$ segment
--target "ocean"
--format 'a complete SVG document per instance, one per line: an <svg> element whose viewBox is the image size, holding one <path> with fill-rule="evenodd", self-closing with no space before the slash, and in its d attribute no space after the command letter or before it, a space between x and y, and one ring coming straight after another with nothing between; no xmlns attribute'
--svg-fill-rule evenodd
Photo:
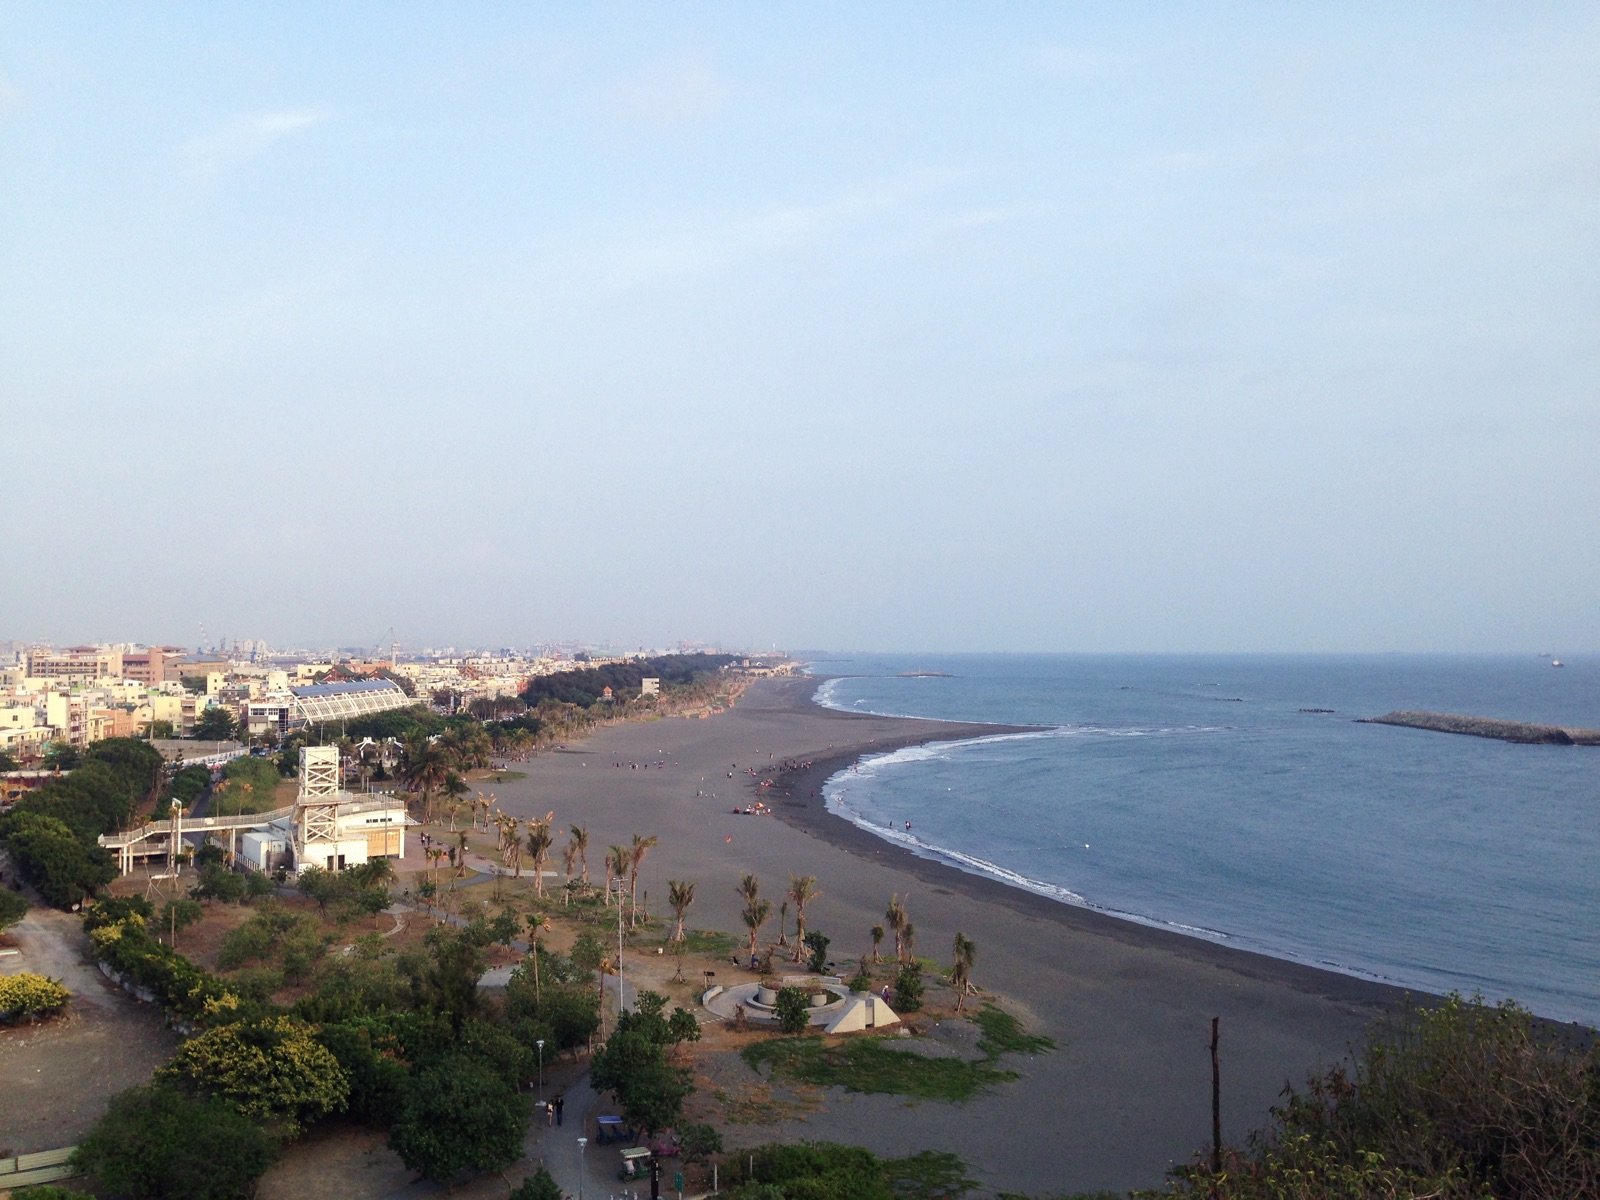
<svg viewBox="0 0 1600 1200"><path fill-rule="evenodd" d="M1421 709L1600 728L1600 658L1568 659L1561 670L1541 656L851 656L811 660L820 703L846 711L1042 727L1035 733L912 748L875 756L831 778L825 790L830 811L918 852L1073 904L1267 954L1425 991L1511 999L1545 1017L1600 1024L1600 748L1523 745L1355 722L1396 709Z"/></svg>

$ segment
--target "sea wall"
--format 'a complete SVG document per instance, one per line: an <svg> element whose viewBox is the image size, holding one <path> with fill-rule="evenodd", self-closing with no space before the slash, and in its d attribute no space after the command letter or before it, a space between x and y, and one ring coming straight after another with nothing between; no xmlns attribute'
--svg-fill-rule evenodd
<svg viewBox="0 0 1600 1200"><path fill-rule="evenodd" d="M1427 711L1394 711L1378 717L1358 719L1359 723L1375 723L1501 740L1514 743L1568 745L1600 745L1600 730L1573 728Z"/></svg>

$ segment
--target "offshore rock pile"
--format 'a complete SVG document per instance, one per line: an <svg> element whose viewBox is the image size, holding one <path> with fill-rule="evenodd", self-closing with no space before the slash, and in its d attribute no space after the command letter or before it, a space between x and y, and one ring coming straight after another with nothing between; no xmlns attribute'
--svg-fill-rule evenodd
<svg viewBox="0 0 1600 1200"><path fill-rule="evenodd" d="M1374 723L1501 740L1514 743L1566 745L1600 745L1600 730L1573 728L1426 711L1395 711L1378 717L1360 718L1358 723Z"/></svg>

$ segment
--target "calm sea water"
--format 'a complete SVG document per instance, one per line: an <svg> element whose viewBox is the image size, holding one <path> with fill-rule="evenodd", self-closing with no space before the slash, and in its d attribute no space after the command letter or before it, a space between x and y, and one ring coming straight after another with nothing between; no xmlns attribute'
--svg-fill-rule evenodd
<svg viewBox="0 0 1600 1200"><path fill-rule="evenodd" d="M1600 728L1600 659L1568 659L1563 670L1531 657L1297 657L864 656L814 661L821 703L849 711L1044 726L1040 733L910 749L874 757L829 781L827 799L836 813L930 856L1074 903L1274 955L1425 990L1510 998L1543 1015L1600 1026L1600 748L1527 746L1353 722L1404 707ZM948 677L902 678L910 670L947 671Z"/></svg>

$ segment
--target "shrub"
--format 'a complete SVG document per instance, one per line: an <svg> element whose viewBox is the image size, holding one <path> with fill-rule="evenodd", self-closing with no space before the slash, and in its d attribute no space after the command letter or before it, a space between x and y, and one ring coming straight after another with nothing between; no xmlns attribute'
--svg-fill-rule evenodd
<svg viewBox="0 0 1600 1200"><path fill-rule="evenodd" d="M921 964L913 959L906 962L900 969L897 975L894 992L895 1000L894 1007L897 1012L908 1013L919 1011L923 1005L923 985Z"/></svg>
<svg viewBox="0 0 1600 1200"><path fill-rule="evenodd" d="M798 1034L804 1031L809 1023L810 1011L809 999L805 992L795 987L783 987L777 994L774 1010L780 1029L786 1034Z"/></svg>
<svg viewBox="0 0 1600 1200"><path fill-rule="evenodd" d="M10 1023L25 1019L30 1020L53 1013L63 1007L70 1000L70 992L58 982L41 975L25 972L0 977L0 1021Z"/></svg>

